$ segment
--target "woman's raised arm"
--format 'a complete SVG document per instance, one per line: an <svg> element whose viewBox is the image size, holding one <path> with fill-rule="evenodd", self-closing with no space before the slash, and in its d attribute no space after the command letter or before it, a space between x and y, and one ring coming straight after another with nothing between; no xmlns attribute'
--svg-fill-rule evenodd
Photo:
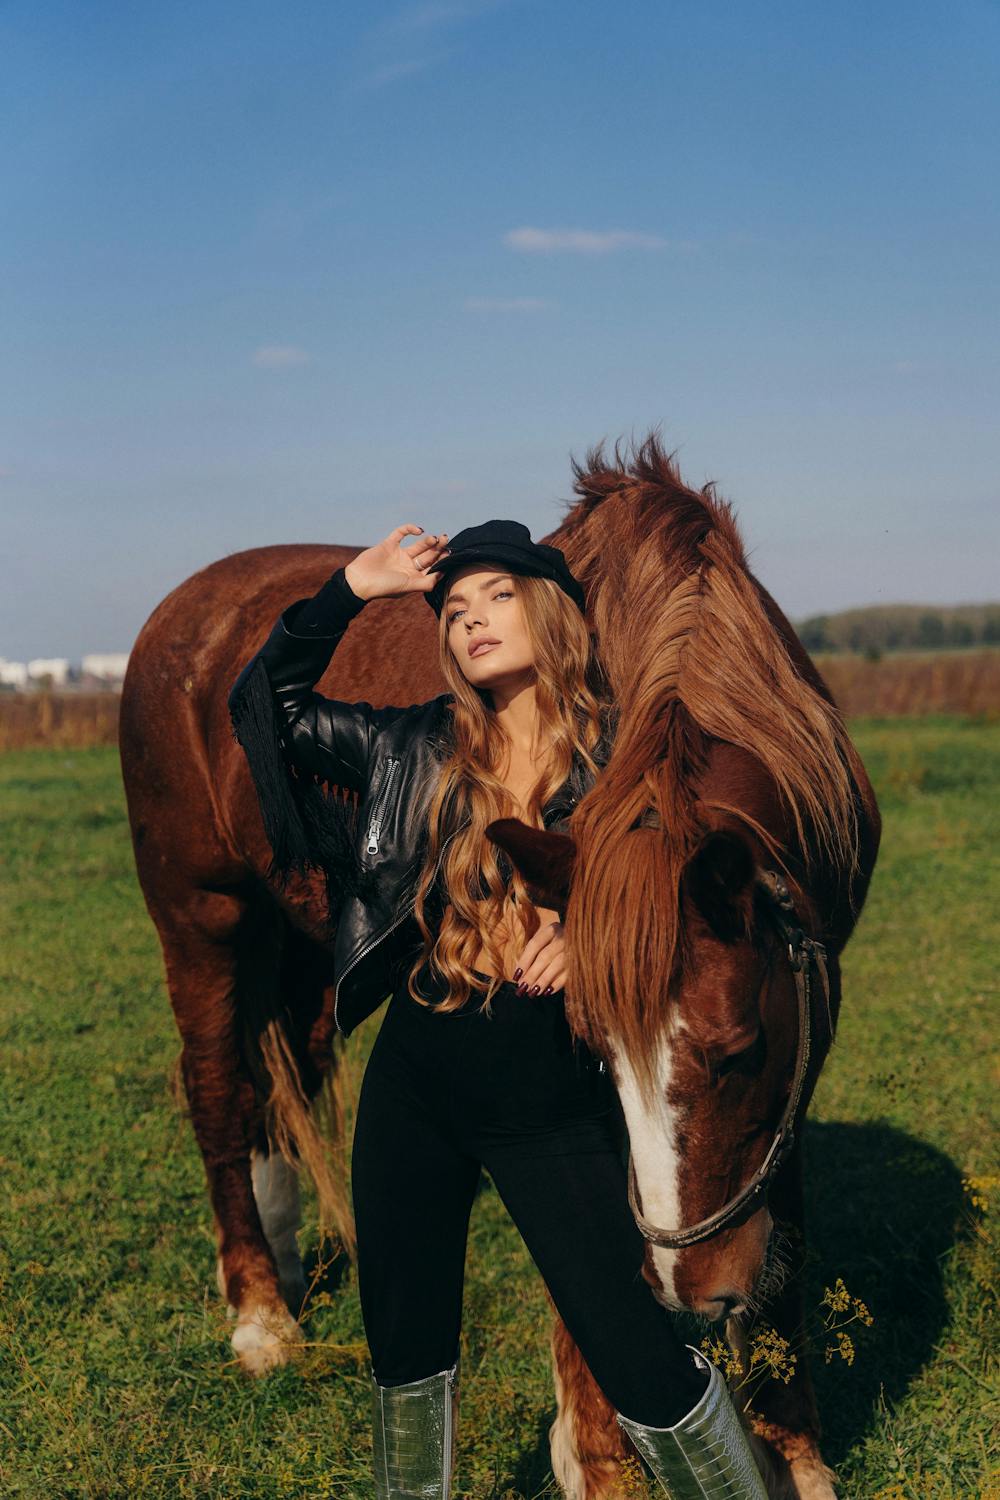
<svg viewBox="0 0 1000 1500"><path fill-rule="evenodd" d="M235 734L249 756L252 771L266 712L262 697L269 693L283 750L291 764L340 786L359 791L364 788L373 740L379 731L403 710L327 698L314 691L349 624L370 599L432 589L439 576L429 568L445 549L446 536L430 537L409 549L402 548L402 538L422 529L406 523L334 573L315 595L294 601L281 614L264 645L245 666L230 691L228 703Z"/></svg>

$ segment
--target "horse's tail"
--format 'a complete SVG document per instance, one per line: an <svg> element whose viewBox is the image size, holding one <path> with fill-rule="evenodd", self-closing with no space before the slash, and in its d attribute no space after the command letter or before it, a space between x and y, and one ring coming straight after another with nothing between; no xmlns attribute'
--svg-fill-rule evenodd
<svg viewBox="0 0 1000 1500"><path fill-rule="evenodd" d="M345 1106L346 1084L343 1051L335 1056L312 1103L304 1092L299 1068L280 1017L268 1020L259 1037L260 1054L270 1085L265 1107L265 1128L270 1149L278 1152L292 1164L305 1166L317 1190L320 1234L335 1233L352 1262L356 1257L355 1227L346 1187L346 1161Z"/></svg>
<svg viewBox="0 0 1000 1500"><path fill-rule="evenodd" d="M320 1235L334 1233L352 1261L356 1258L356 1231L346 1189L346 1160L347 1154L345 1101L350 1083L342 1049L325 1074L316 1097L310 1102L303 1090L299 1068L280 1019L274 1017L266 1022L253 1049L259 1060L254 1071L268 1095L265 1110L265 1127L269 1149L279 1152L293 1167L304 1166L313 1180L317 1194ZM183 1080L183 1050L179 1050L168 1073L167 1086L177 1110L189 1116L190 1106Z"/></svg>

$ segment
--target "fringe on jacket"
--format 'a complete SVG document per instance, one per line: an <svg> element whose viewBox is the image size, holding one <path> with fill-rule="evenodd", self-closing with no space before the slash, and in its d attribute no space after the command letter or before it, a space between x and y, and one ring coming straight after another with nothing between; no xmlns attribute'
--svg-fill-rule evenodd
<svg viewBox="0 0 1000 1500"><path fill-rule="evenodd" d="M332 941L344 900L350 894L364 901L370 900L377 886L378 872L361 868L356 850L358 802L352 793L345 794L295 767L286 755L272 690L263 659L257 658L230 705L233 737L244 749L273 856L265 873L283 889L294 874L306 875L311 870L323 871L329 927L326 936Z"/></svg>

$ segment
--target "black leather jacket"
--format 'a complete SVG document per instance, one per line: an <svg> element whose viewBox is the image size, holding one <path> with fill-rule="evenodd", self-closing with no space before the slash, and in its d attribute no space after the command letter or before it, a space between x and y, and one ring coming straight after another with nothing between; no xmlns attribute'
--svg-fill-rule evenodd
<svg viewBox="0 0 1000 1500"><path fill-rule="evenodd" d="M297 600L282 612L261 650L248 662L231 689L228 701L236 736L248 748L241 727L241 696L260 662L267 674L280 744L287 763L326 782L359 793L354 851L360 870L373 876L364 899L352 893L341 904L333 945L334 1018L339 1031L346 1036L387 998L397 957L421 937L412 913L423 855L428 807L440 762L449 745L451 693L445 693L417 706L376 708L366 701L351 703L323 697L314 691L351 619L365 604L351 590L340 568L324 588L328 634L298 634L291 624L307 600ZM577 753L569 776L542 810L544 826L562 827L576 804L593 783L593 775ZM591 754L602 767L611 750L609 722ZM247 751L263 810L264 779ZM438 864L449 841L470 821L468 816L446 835Z"/></svg>

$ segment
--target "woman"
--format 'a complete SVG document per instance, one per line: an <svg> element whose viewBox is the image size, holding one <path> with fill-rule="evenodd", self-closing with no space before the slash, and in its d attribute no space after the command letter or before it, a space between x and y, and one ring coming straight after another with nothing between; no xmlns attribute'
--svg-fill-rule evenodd
<svg viewBox="0 0 1000 1500"><path fill-rule="evenodd" d="M326 866L332 883L345 882L352 898L339 907L335 951L337 1024L345 1034L391 990L390 1004L367 1062L356 1115L352 1163L360 1299L371 1360L375 1494L381 1500L449 1495L453 1460L464 1260L469 1216L481 1169L488 1170L590 1371L657 1478L675 1495L763 1499L767 1495L720 1373L696 1349L691 1360L641 1274L644 1243L628 1208L622 1150L624 1124L609 1072L569 1031L564 1011L565 947L561 912L532 906L521 877L483 831L493 819L507 815L550 828L592 782L608 755L611 719L585 618L585 596L558 549L535 543L520 522L493 520L448 538L405 523L335 573L316 595L288 607L229 695L234 727L250 758L273 844L280 838L277 821L265 803L267 772L251 727L262 719L247 682L272 693L283 754L292 766L356 788L361 798L360 834L348 860L327 827ZM408 710L339 703L312 692L349 620L370 600L422 592L439 618L440 665L452 692Z"/></svg>

